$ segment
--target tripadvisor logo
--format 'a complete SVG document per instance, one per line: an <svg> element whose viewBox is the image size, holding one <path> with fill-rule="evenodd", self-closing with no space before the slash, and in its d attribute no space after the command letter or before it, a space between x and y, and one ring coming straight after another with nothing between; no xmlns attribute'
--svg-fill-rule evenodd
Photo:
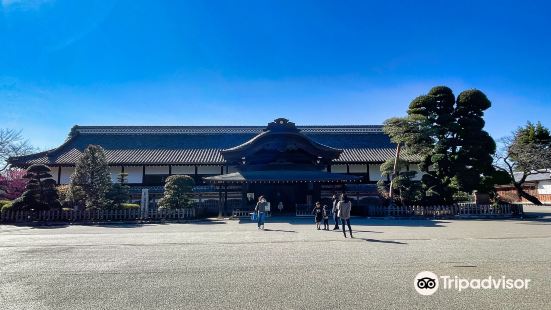
<svg viewBox="0 0 551 310"><path fill-rule="evenodd" d="M427 296L433 294L441 287L442 289L462 291L468 289L478 290L483 289L507 289L505 290L515 289L519 290L521 289L528 290L531 279L513 279L503 276L496 278L490 276L483 279L471 279L461 278L457 276L438 276L434 273L429 271L424 271L417 274L414 280L414 285L415 289L419 294Z"/></svg>
<svg viewBox="0 0 551 310"><path fill-rule="evenodd" d="M419 294L427 296L435 293L438 289L439 285L438 276L430 271L424 271L417 274L414 281L414 286L416 290Z"/></svg>

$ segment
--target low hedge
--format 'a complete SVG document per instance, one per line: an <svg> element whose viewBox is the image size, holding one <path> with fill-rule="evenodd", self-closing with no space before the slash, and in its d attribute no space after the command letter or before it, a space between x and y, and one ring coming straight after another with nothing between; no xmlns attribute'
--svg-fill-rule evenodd
<svg viewBox="0 0 551 310"><path fill-rule="evenodd" d="M122 203L121 205L120 203L120 208L124 210L129 209L133 210L134 209L140 209L140 205L139 204L127 203Z"/></svg>
<svg viewBox="0 0 551 310"><path fill-rule="evenodd" d="M0 200L0 212L5 212L11 209L12 207L12 201L8 200Z"/></svg>

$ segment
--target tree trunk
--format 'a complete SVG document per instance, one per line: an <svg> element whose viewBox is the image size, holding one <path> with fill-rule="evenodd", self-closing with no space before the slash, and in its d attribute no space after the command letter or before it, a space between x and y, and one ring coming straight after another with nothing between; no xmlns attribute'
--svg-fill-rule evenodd
<svg viewBox="0 0 551 310"><path fill-rule="evenodd" d="M517 192L517 194L520 198L524 198L530 202L535 205L542 205L541 201L536 197L533 196L529 194L522 188L522 184L521 184L514 182L514 185Z"/></svg>

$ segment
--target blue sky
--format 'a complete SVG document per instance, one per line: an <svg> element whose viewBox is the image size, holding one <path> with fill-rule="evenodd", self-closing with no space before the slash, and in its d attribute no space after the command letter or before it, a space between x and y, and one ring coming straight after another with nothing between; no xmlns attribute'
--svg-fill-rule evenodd
<svg viewBox="0 0 551 310"><path fill-rule="evenodd" d="M286 117L299 124L381 124L387 117L403 115L412 99L436 85L449 85L457 94L464 89L478 88L487 94L494 106L486 113L487 129L496 140L528 121L539 121L551 128L551 5L543 1L364 1L135 1L0 0L0 127L20 128L33 144L42 149L58 146L74 125L263 125L277 117Z"/></svg>

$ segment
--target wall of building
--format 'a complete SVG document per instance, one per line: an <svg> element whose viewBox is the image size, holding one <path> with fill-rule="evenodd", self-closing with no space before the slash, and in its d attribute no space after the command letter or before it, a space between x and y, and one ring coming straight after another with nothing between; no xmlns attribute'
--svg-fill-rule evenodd
<svg viewBox="0 0 551 310"><path fill-rule="evenodd" d="M57 183L58 175L59 167L50 167L52 177L51 179L55 180Z"/></svg>
<svg viewBox="0 0 551 310"><path fill-rule="evenodd" d="M380 164L348 164L337 164L331 166L331 173L339 173L364 174L369 173L369 181L376 182L382 178L380 171ZM133 184L143 184L143 166L124 166L124 172L128 174L128 183ZM74 167L51 167L53 180L57 180L58 173L58 169L61 169L61 173L60 184L69 184L71 175L74 171ZM199 176L214 175L219 175L222 171L226 173L226 166L197 166L197 172ZM172 175L195 175L195 166L189 165L175 166L170 169ZM169 175L169 166L145 166L145 175ZM110 174L112 182L116 182L118 175L122 170L122 166L110 166ZM232 173L237 171L236 167L231 166L227 168L227 173ZM410 169L418 169L416 165L411 165ZM420 179L421 174L418 174L416 179Z"/></svg>
<svg viewBox="0 0 551 310"><path fill-rule="evenodd" d="M177 175L194 175L195 173L195 166L172 166L172 174Z"/></svg>
<svg viewBox="0 0 551 310"><path fill-rule="evenodd" d="M128 175L128 183L131 184L141 184L143 181L143 170L142 166L125 166L125 171Z"/></svg>
<svg viewBox="0 0 551 310"><path fill-rule="evenodd" d="M415 180L420 181L423 175L423 174L420 170L417 164L410 164L409 167L409 171L416 171L417 173L415 177L412 179Z"/></svg>
<svg viewBox="0 0 551 310"><path fill-rule="evenodd" d="M198 171L196 172L200 175L217 175L221 174L221 166L198 166Z"/></svg>
<svg viewBox="0 0 551 310"><path fill-rule="evenodd" d="M375 182L387 178L383 178L380 171L380 164L369 164L369 177L370 181L375 181Z"/></svg>
<svg viewBox="0 0 551 310"><path fill-rule="evenodd" d="M335 165L331 165L331 172L334 173L347 173L347 165L343 164L337 164Z"/></svg>
<svg viewBox="0 0 551 310"><path fill-rule="evenodd" d="M547 194L545 195L551 194L551 180L546 180L538 182L537 190L538 194Z"/></svg>
<svg viewBox="0 0 551 310"><path fill-rule="evenodd" d="M169 167L167 166L146 166L145 169L145 174L148 175L168 175L169 173Z"/></svg>
<svg viewBox="0 0 551 310"><path fill-rule="evenodd" d="M349 167L349 172L355 174L366 174L368 171L368 165L366 164L350 164Z"/></svg>
<svg viewBox="0 0 551 310"><path fill-rule="evenodd" d="M111 180L113 183L117 182L118 175L122 172L122 167L118 166L113 166L109 167L110 172Z"/></svg>
<svg viewBox="0 0 551 310"><path fill-rule="evenodd" d="M60 180L60 184L69 184L70 182L70 178L74 171L74 167L60 167L61 171Z"/></svg>

